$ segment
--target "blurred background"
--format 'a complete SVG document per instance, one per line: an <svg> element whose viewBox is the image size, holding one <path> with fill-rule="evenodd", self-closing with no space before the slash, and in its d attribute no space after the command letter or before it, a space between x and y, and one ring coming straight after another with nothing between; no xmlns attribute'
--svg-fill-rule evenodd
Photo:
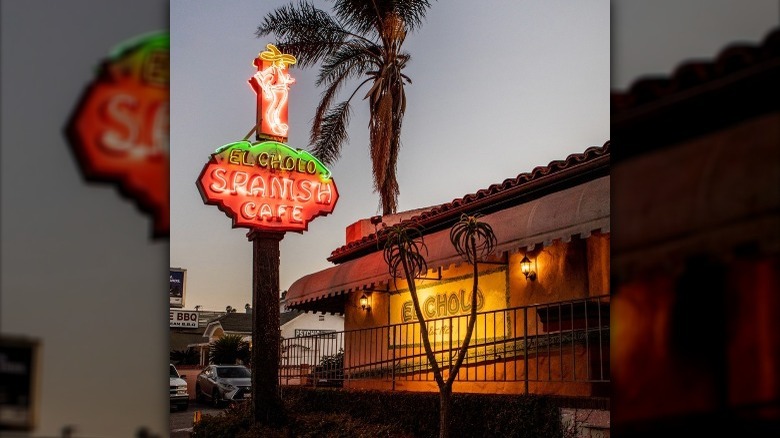
<svg viewBox="0 0 780 438"><path fill-rule="evenodd" d="M612 248L615 331L613 339L613 433L617 436L660 436L676 430L695 436L721 430L748 437L777 431L779 390L778 222L780 177L778 150L777 36L770 37L780 22L780 4L775 0L720 0L652 1L627 0L612 2L613 165ZM34 419L29 436L60 436L65 430L84 437L126 437L143 432L166 437L168 416L165 378L168 344L166 281L168 265L168 240L154 235L152 217L112 184L86 180L65 134L65 127L101 63L118 44L140 35L168 28L167 1L71 0L4 0L0 2L0 300L0 333L6 345L32 346L35 353ZM9 384L13 367L3 366L3 385ZM14 413L4 410L0 420L7 421ZM10 354L2 357L6 364L16 361ZM680 66L693 61L696 65L677 71Z"/></svg>
<svg viewBox="0 0 780 438"><path fill-rule="evenodd" d="M136 200L120 193L118 183L87 180L66 133L66 127L104 61L123 43L150 32L168 31L168 2L157 0L121 1L117 0L17 1L0 1L1 69L1 212L2 269L0 275L0 336L36 343L38 355L34 393L34 423L30 436L60 436L64 430L83 437L130 437L143 430L152 435L167 436L167 314L168 239L154 237L153 217L140 209ZM8 409L0 407L0 420L5 424L13 418ZM4 384L13 376L3 375Z"/></svg>
<svg viewBox="0 0 780 438"><path fill-rule="evenodd" d="M611 180L612 321L611 366L613 380L611 433L619 437L696 436L780 436L780 200L780 3L774 0L746 2L720 0L712 1L613 1L612 31Z"/></svg>

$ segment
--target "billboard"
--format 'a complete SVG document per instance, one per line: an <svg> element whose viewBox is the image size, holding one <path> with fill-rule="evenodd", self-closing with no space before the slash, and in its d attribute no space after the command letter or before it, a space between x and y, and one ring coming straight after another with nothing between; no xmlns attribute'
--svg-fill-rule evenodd
<svg viewBox="0 0 780 438"><path fill-rule="evenodd" d="M169 291L170 307L182 308L184 305L184 299L186 288L186 269L178 268L170 268L170 283Z"/></svg>
<svg viewBox="0 0 780 438"><path fill-rule="evenodd" d="M28 431L34 429L36 422L36 416L38 401L38 378L39 374L38 353L38 341L22 338L0 337L0 430L11 430Z"/></svg>

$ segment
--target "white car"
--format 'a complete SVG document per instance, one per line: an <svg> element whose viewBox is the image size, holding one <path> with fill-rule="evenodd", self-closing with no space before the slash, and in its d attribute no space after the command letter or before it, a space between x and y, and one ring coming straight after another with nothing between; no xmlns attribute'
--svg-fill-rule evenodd
<svg viewBox="0 0 780 438"><path fill-rule="evenodd" d="M251 373L249 369L241 365L209 365L197 376L196 385L196 399L199 401L210 400L215 407L219 407L225 402L236 402L251 399Z"/></svg>
<svg viewBox="0 0 780 438"><path fill-rule="evenodd" d="M188 408L189 402L189 396L187 387L187 383L178 372L174 365L170 363L170 407L174 409L185 410Z"/></svg>

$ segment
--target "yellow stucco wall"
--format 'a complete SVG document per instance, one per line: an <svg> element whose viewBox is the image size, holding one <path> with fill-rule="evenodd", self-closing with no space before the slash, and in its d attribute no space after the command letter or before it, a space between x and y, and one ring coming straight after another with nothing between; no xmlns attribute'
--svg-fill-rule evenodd
<svg viewBox="0 0 780 438"><path fill-rule="evenodd" d="M538 247L527 254L532 261L537 277L535 281L527 280L518 267L524 252L508 254L508 266L489 264L480 265L480 290L486 295L481 311L497 310L539 304L547 304L609 294L609 279L610 249L609 234L594 233L586 239L573 238L568 242L556 241L545 247ZM579 362L576 380L587 380L594 377L594 365L602 371L595 378L609 379L609 345L606 339L596 349L578 343L547 354L529 355L530 391L564 395L594 395L594 384L553 381L571 378L571 363ZM345 366L350 367L366 363L375 363L375 369L389 365L396 356L412 354L424 357L425 351L419 342L410 346L404 339L419 336L413 331L418 329L416 324L408 326L406 335L388 329L351 332L345 340ZM352 331L382 327L403 322L403 306L409 295L406 283L398 279L396 287L390 286L395 295L374 291L358 291L349 293L345 310L345 331ZM501 361L500 366L467 364L461 370L460 375L471 380L503 380L507 374L510 381L517 378L521 382L457 382L454 390L468 392L499 392L524 393L525 387L522 377L526 364L519 355L517 360ZM502 313L476 329L474 337L484 339L546 334L535 309L531 307L527 312ZM422 280L417 283L421 306L429 295L458 294L461 289L470 298L473 267L464 262L441 269L442 281ZM437 390L431 373L416 373L396 380L396 390ZM439 340L448 346L449 336L439 336L441 325L449 325L455 345L465 332L466 316L460 321L434 323L432 342ZM344 386L356 388L392 388L392 383L387 379L349 380ZM363 311L358 301L364 293L369 297L371 311ZM587 361L591 361L591 375L587 376L586 368L579 368ZM436 277L439 271L429 271L425 277ZM594 362L594 351L598 351L602 360ZM537 370L546 374L537 379ZM389 348L394 343L405 347Z"/></svg>

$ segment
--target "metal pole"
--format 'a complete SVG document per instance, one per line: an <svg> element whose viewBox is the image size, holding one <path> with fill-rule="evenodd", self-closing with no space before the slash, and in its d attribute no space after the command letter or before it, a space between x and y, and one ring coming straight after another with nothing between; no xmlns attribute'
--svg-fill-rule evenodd
<svg viewBox="0 0 780 438"><path fill-rule="evenodd" d="M524 388L526 396L529 392L529 377L528 368L529 364L528 357L528 331L527 310L527 306L523 307L524 319L523 317L524 326L523 330L524 348L524 354L523 359L525 363L524 382Z"/></svg>
<svg viewBox="0 0 780 438"><path fill-rule="evenodd" d="M285 233L253 230L246 235L253 245L252 355L251 361L252 369L252 400L254 421L266 424L279 424L284 418L278 383L280 348L279 330L280 322L278 303L279 299L279 275L280 243Z"/></svg>

